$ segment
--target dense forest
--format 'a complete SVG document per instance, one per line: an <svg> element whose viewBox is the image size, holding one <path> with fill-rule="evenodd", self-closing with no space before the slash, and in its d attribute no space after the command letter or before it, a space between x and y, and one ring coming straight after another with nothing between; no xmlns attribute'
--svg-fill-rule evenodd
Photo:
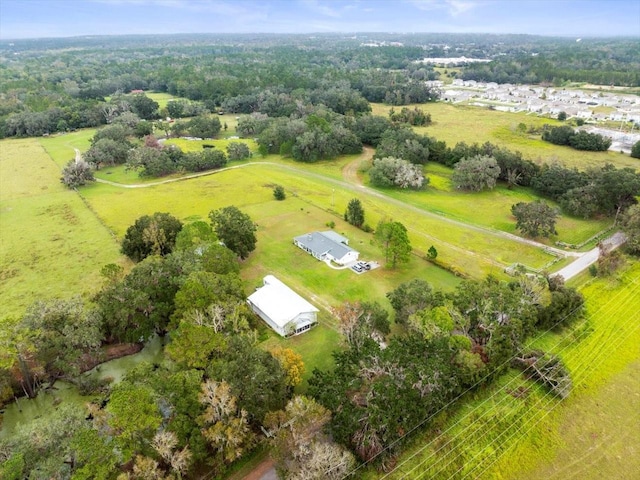
<svg viewBox="0 0 640 480"><path fill-rule="evenodd" d="M211 112L224 108L231 112L248 113L265 110L270 116L281 100L321 103L340 113L358 113L358 105L365 101L393 104L421 103L436 99L439 93L422 82L440 77L431 66L415 62L426 57L449 55L494 59L489 63L468 66L461 73L461 78L514 83L561 83L567 81L640 86L640 58L633 40L585 40L577 44L568 40L516 35L410 35L368 34L354 38L334 35L269 35L100 37L17 41L0 45L0 136L33 136L108 123L104 111L106 100L116 92L127 93L133 90L153 90L199 101ZM374 47L362 46L372 40L397 43Z"/></svg>

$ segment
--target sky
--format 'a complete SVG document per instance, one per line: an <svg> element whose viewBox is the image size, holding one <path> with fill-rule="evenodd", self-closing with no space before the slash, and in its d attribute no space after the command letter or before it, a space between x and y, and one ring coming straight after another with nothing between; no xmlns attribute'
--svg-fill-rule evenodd
<svg viewBox="0 0 640 480"><path fill-rule="evenodd" d="M0 0L0 39L165 33L316 33L342 32L346 33L371 32L492 33L512 33L585 37L602 36L640 36L640 0L330 0Z"/></svg>

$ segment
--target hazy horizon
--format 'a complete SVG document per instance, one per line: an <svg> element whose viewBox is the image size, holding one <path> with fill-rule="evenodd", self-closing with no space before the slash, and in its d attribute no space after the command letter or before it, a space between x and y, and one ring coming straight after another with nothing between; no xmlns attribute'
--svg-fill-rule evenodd
<svg viewBox="0 0 640 480"><path fill-rule="evenodd" d="M0 39L7 40L93 36L170 34L310 34L333 33L341 34L390 33L404 34L430 33L520 34L565 37L640 37L640 0L539 0L535 1L475 0L250 0L0 0Z"/></svg>

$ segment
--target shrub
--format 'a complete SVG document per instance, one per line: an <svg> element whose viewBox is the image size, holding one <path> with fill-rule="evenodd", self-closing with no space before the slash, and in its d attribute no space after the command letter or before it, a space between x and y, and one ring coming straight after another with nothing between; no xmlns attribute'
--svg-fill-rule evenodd
<svg viewBox="0 0 640 480"><path fill-rule="evenodd" d="M276 200L281 201L285 199L286 198L286 194L284 189L285 188L280 185L276 185L273 190L273 195Z"/></svg>
<svg viewBox="0 0 640 480"><path fill-rule="evenodd" d="M60 180L64 184L69 188L73 189L86 184L86 183L95 181L92 168L89 164L83 161L76 162L75 160L70 160L62 171L63 175Z"/></svg>

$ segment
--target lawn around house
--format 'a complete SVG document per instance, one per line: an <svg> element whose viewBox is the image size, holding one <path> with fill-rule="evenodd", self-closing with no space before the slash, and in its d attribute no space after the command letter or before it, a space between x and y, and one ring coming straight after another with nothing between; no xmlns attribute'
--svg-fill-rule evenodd
<svg viewBox="0 0 640 480"><path fill-rule="evenodd" d="M140 215L166 210L179 218L204 219L210 210L232 204L250 214L259 224L266 218L277 215L282 206L273 201L272 192L274 183L283 185L289 196L302 202L296 209L302 211L309 205L324 213L316 221L316 230L330 221L340 220L349 200L356 196L362 199L367 215L367 222L375 226L382 217L398 218L408 227L415 253L423 256L431 245L435 245L443 262L478 279L489 273L500 274L505 267L517 262L526 264L533 268L542 268L554 258L535 247L523 244L481 231L474 231L459 225L445 223L440 218L428 215L392 199L381 198L374 192L365 191L357 187L351 187L299 170L290 170L272 165L256 164L186 181L138 189L126 189L98 184L83 188L82 193L108 226L120 236ZM299 214L292 222L299 224L304 216ZM287 233L292 239L297 233Z"/></svg>

